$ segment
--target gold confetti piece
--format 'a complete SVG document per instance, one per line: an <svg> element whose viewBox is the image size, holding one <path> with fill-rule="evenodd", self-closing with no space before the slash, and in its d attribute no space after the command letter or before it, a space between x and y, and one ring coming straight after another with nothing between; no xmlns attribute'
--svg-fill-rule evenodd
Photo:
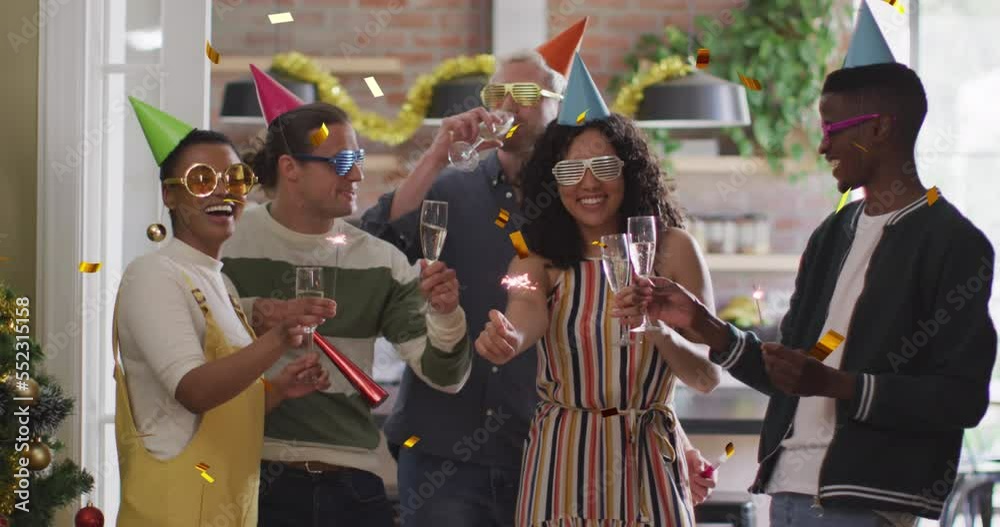
<svg viewBox="0 0 1000 527"><path fill-rule="evenodd" d="M329 135L329 131L325 123L322 123L320 128L310 136L312 144L318 147L327 139Z"/></svg>
<svg viewBox="0 0 1000 527"><path fill-rule="evenodd" d="M505 228L506 224L509 220L510 217L509 212L502 208L499 211L497 218L494 223L500 228Z"/></svg>
<svg viewBox="0 0 1000 527"><path fill-rule="evenodd" d="M928 190L927 194L926 194L929 206L933 205L937 201L939 197L939 192L936 186Z"/></svg>
<svg viewBox="0 0 1000 527"><path fill-rule="evenodd" d="M79 272L84 273L93 273L97 272L100 268L102 264L99 262L92 263L84 261L81 261L79 265Z"/></svg>
<svg viewBox="0 0 1000 527"><path fill-rule="evenodd" d="M905 14L905 9L902 3L898 0L883 0L891 6L892 6L896 7L900 14Z"/></svg>
<svg viewBox="0 0 1000 527"><path fill-rule="evenodd" d="M710 59L710 51L706 48L700 48L697 50L696 63L696 67L699 69L704 69L708 67Z"/></svg>
<svg viewBox="0 0 1000 527"><path fill-rule="evenodd" d="M843 194L837 207L836 212L840 213L839 212L846 204L851 192L851 188Z"/></svg>
<svg viewBox="0 0 1000 527"><path fill-rule="evenodd" d="M529 279L527 273L519 275L507 275L502 278L501 285L505 286L508 290L513 289L535 290L537 289L533 283Z"/></svg>
<svg viewBox="0 0 1000 527"><path fill-rule="evenodd" d="M738 76L743 84L752 91L759 91L762 89L761 84L757 79L751 78L738 73Z"/></svg>
<svg viewBox="0 0 1000 527"><path fill-rule="evenodd" d="M293 22L294 20L290 12L285 12L281 13L269 14L268 17L271 24L276 24Z"/></svg>
<svg viewBox="0 0 1000 527"><path fill-rule="evenodd" d="M376 80L373 76L364 78L364 80L368 86L374 97L378 98L384 95L381 89Z"/></svg>
<svg viewBox="0 0 1000 527"><path fill-rule="evenodd" d="M214 49L208 40L206 40L206 54L208 58L211 62L215 64L219 64L220 58L220 53Z"/></svg>
<svg viewBox="0 0 1000 527"><path fill-rule="evenodd" d="M868 153L868 149L857 143L852 141L852 144L859 149L866 153Z"/></svg>
<svg viewBox="0 0 1000 527"><path fill-rule="evenodd" d="M734 443L730 442L726 444L725 450L726 456L727 458L732 456L735 452L735 448Z"/></svg>
<svg viewBox="0 0 1000 527"><path fill-rule="evenodd" d="M812 349L809 353L810 356L822 362L828 356L842 343L845 337L833 330L829 330Z"/></svg>
<svg viewBox="0 0 1000 527"><path fill-rule="evenodd" d="M520 123L516 124L509 130L505 136L505 139L510 139L520 125Z"/></svg>
<svg viewBox="0 0 1000 527"><path fill-rule="evenodd" d="M208 470L210 468L208 464L203 463L199 463L195 465L195 468L199 470L204 471Z"/></svg>
<svg viewBox="0 0 1000 527"><path fill-rule="evenodd" d="M578 124L582 123L586 117L586 115L589 110L588 108L578 115L576 122Z"/></svg>
<svg viewBox="0 0 1000 527"><path fill-rule="evenodd" d="M245 201L234 198L224 198L223 202L232 203L243 204L246 202Z"/></svg>
<svg viewBox="0 0 1000 527"><path fill-rule="evenodd" d="M412 448L420 439L418 436L414 435L408 438L403 444L404 446L408 448Z"/></svg>
<svg viewBox="0 0 1000 527"><path fill-rule="evenodd" d="M209 475L205 472L201 472L201 476L210 483L214 483L215 480Z"/></svg>
<svg viewBox="0 0 1000 527"><path fill-rule="evenodd" d="M526 258L530 253L522 234L519 230L509 234L510 239L511 239L519 258Z"/></svg>
<svg viewBox="0 0 1000 527"><path fill-rule="evenodd" d="M592 245L597 246L602 248L606 248L608 246L607 245L600 241L596 240L594 241L592 241Z"/></svg>

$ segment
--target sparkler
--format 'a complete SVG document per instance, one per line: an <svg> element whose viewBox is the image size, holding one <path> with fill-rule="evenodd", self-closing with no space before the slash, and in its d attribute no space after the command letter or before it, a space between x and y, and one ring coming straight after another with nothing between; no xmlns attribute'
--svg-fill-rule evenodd
<svg viewBox="0 0 1000 527"><path fill-rule="evenodd" d="M527 272L525 274L510 276L512 275L507 275L502 278L501 284L509 290L513 289L534 290L538 288L529 280Z"/></svg>

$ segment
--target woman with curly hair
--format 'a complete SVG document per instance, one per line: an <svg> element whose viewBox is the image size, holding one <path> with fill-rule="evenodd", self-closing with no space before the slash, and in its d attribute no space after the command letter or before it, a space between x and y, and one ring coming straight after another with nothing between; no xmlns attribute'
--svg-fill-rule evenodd
<svg viewBox="0 0 1000 527"><path fill-rule="evenodd" d="M654 273L684 284L710 307L714 305L707 267L693 239L682 229L683 215L663 182L664 175L635 124L617 113L579 126L550 123L522 172L526 200L535 200L556 182L560 196L523 230L532 254L511 261L509 275L527 274L532 287L511 289L506 313L491 311L489 323L476 342L477 351L494 363L503 364L537 341L539 360L537 381L540 398L524 453L517 524L524 526L694 526L686 454L688 449L670 403L676 378L705 394L719 383L719 369L708 361L706 347L692 344L672 331L632 333L628 342L619 341L618 321L610 317L613 295L601 268L601 249L592 242L604 235L625 232L629 216L656 216L659 228ZM567 178L557 166L582 163L581 176Z"/></svg>

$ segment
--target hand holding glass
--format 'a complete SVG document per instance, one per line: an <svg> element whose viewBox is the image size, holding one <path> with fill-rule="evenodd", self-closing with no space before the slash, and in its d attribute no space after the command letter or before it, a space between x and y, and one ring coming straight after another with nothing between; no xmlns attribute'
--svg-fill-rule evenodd
<svg viewBox="0 0 1000 527"><path fill-rule="evenodd" d="M447 234L448 203L443 201L425 200L421 208L420 225L420 234L423 253L426 260L433 262L439 259ZM429 307L429 300L424 304Z"/></svg>
<svg viewBox="0 0 1000 527"><path fill-rule="evenodd" d="M296 267L296 281L295 286L296 298L325 298L325 292L322 267ZM308 342L308 348L310 352L315 350L312 335L316 328L315 326L306 327L306 334L305 338Z"/></svg>
<svg viewBox="0 0 1000 527"><path fill-rule="evenodd" d="M478 166L480 159L477 149L485 140L502 141L512 126L515 118L512 113L504 110L494 110L492 114L501 119L499 124L481 122L479 126L480 137L472 144L462 141L457 141L450 146L448 154L450 163L457 168L466 171L472 171Z"/></svg>
<svg viewBox="0 0 1000 527"><path fill-rule="evenodd" d="M601 236L603 270L610 287L613 293L618 293L620 289L629 286L632 272L629 253L630 239L629 234L614 234ZM629 336L624 326L624 321L619 321L619 335L620 345L629 343Z"/></svg>
<svg viewBox="0 0 1000 527"><path fill-rule="evenodd" d="M656 225L656 218L652 216L628 217L628 232L630 236L629 254L636 274L641 278L648 278L652 272L656 255L657 238ZM650 323L647 314L644 309L642 324L630 331L635 332L644 332L648 330L658 328Z"/></svg>

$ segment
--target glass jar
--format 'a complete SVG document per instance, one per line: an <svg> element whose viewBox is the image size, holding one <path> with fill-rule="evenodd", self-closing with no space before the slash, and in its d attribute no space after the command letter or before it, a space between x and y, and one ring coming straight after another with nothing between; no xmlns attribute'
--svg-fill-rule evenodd
<svg viewBox="0 0 1000 527"><path fill-rule="evenodd" d="M724 247L725 229L724 220L717 216L709 216L704 218L706 235L706 252L715 254L722 253Z"/></svg>
<svg viewBox="0 0 1000 527"><path fill-rule="evenodd" d="M756 225L752 214L746 214L735 220L738 232L738 247L737 251L741 254L753 254L756 247Z"/></svg>
<svg viewBox="0 0 1000 527"><path fill-rule="evenodd" d="M736 253L739 243L739 230L736 217L727 217L722 220L723 230L723 239L721 251L724 254L732 254Z"/></svg>
<svg viewBox="0 0 1000 527"><path fill-rule="evenodd" d="M754 233L754 241L752 253L756 254L769 254L771 250L770 242L771 232L771 225L768 216L764 214L752 214L751 217Z"/></svg>

